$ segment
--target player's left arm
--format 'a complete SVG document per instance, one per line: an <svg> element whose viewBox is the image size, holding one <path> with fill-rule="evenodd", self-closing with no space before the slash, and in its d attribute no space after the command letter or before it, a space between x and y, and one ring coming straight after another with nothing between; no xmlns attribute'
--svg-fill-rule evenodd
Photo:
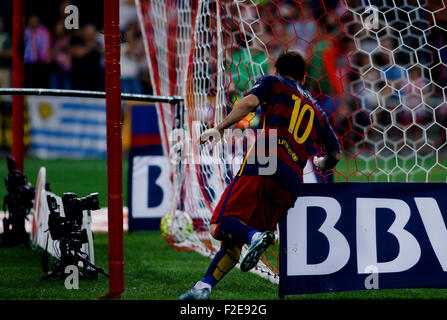
<svg viewBox="0 0 447 320"><path fill-rule="evenodd" d="M224 130L230 127L234 124L245 118L249 113L254 111L259 106L260 102L257 96L253 94L249 94L241 99L232 110L228 115L216 128L222 136Z"/></svg>
<svg viewBox="0 0 447 320"><path fill-rule="evenodd" d="M212 136L214 145L217 141L224 135L224 130L230 127L234 124L245 118L249 113L254 111L258 106L260 102L257 96L253 94L249 94L243 98L235 105L231 111L224 120L215 127L207 130L202 133L200 137L200 144L202 144L209 140Z"/></svg>
<svg viewBox="0 0 447 320"><path fill-rule="evenodd" d="M272 92L273 84L276 78L272 76L267 75L260 78L246 96L239 101L225 119L214 128L204 131L200 137L200 145L213 138L212 145L213 146L218 142L223 135L225 129L230 127L244 118L251 112L253 112L261 103L265 102L271 93Z"/></svg>

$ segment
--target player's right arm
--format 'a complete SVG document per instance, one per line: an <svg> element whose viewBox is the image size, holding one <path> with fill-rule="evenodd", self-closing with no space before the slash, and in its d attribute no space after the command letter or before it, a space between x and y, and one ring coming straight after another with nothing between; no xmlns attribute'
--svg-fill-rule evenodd
<svg viewBox="0 0 447 320"><path fill-rule="evenodd" d="M325 156L321 157L314 157L313 162L317 169L321 172L327 172L333 170L341 158L341 148L340 143L338 138L334 132L325 113L322 112L323 121L316 120L323 124L320 128L319 137L317 141L316 141L318 145L320 145L325 153Z"/></svg>
<svg viewBox="0 0 447 320"><path fill-rule="evenodd" d="M339 151L336 151L328 153L323 157L314 157L313 161L317 169L321 172L327 172L333 170L341 158L341 152Z"/></svg>

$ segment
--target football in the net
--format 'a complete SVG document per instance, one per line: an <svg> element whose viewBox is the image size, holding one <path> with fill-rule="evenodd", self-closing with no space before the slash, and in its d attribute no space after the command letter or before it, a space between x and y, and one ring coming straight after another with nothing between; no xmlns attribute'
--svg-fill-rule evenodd
<svg viewBox="0 0 447 320"><path fill-rule="evenodd" d="M163 238L174 243L181 243L187 240L194 231L193 222L189 214L185 212L177 209L174 213L169 212L162 217L160 224L160 233Z"/></svg>

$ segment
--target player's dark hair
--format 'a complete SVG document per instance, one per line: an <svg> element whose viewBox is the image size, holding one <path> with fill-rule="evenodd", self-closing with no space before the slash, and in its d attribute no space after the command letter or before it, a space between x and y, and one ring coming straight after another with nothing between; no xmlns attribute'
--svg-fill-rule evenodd
<svg viewBox="0 0 447 320"><path fill-rule="evenodd" d="M295 51L286 51L281 54L276 61L275 66L279 75L284 76L289 76L298 81L303 80L305 73L306 64L301 54Z"/></svg>

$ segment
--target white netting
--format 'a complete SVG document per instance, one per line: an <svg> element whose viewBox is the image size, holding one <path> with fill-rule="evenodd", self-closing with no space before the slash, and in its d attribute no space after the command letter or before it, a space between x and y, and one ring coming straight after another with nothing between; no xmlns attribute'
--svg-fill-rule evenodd
<svg viewBox="0 0 447 320"><path fill-rule="evenodd" d="M447 107L446 103L447 67L446 7L443 1L402 0L374 1L363 0L342 2L319 0L308 1L212 0L181 0L159 1L139 0L138 4L140 20L145 39L154 92L163 95L180 95L185 97L185 104L175 111L170 105L161 105L159 112L164 145L172 160L178 160L172 167L176 191L172 209L184 210L193 218L195 233L188 241L177 245L189 247L211 256L218 248L218 243L208 236L208 222L222 192L238 169L245 151L251 140L242 131L226 145L215 150L219 156L213 158L209 147L199 147L196 140L202 131L220 122L229 111L234 103L250 89L261 75L274 72L274 61L282 50L300 50L308 63L307 86L326 111L333 126L342 143L344 158L333 175L325 176L322 180L350 181L446 181L447 174L446 151ZM274 282L278 271L276 246L265 255L258 271L270 275ZM238 128L256 128L260 114L253 113L239 123ZM206 163L210 158L219 162Z"/></svg>
<svg viewBox="0 0 447 320"><path fill-rule="evenodd" d="M357 176L363 174L371 181L437 181L446 182L446 139L445 130L446 120L447 50L446 7L444 1L388 1L378 2L370 11L365 13L365 6L373 4L365 1L348 1L349 11L344 24L356 45L356 51L348 57L352 71L359 75L351 75L349 92L356 95L358 107L352 122L360 136L355 138L349 152L355 157L359 172ZM368 26L367 15L376 15L376 25ZM367 121L365 115L369 115L371 122Z"/></svg>

